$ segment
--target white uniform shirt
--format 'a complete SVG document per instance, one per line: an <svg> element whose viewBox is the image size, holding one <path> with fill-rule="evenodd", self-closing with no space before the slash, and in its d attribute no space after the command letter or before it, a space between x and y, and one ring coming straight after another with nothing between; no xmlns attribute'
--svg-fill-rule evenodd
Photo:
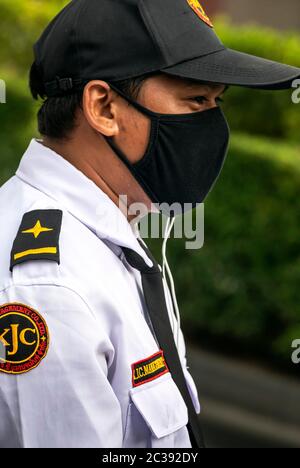
<svg viewBox="0 0 300 468"><path fill-rule="evenodd" d="M41 447L150 448L190 448L191 444L186 426L188 419L186 405L169 372L133 388L131 365L156 354L160 349L150 327L142 290L140 273L129 266L120 247L127 247L139 253L151 267L151 262L137 241L136 236L126 218L110 199L88 178L60 156L33 140L22 159L17 173L0 190L1 249L0 264L0 304L21 303L37 310L48 326L50 341L48 353L38 366L27 373L15 375L0 372L0 447L37 448ZM17 265L10 272L10 252L24 214L32 210L61 210L63 214L60 241L60 264L49 260L29 261ZM186 367L185 343L181 332L179 352L188 386L198 414L200 410L196 386ZM165 285L169 313L173 314L169 291Z"/></svg>

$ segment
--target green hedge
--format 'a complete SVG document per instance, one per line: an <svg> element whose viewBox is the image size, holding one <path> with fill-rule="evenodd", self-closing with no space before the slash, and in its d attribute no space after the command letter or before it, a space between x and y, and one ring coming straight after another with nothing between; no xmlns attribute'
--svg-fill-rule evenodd
<svg viewBox="0 0 300 468"><path fill-rule="evenodd" d="M28 87L28 71L33 59L32 46L48 22L68 1L64 0L53 0L49 1L41 0L0 0L0 14L2 19L0 31L0 79L5 80L7 91L7 104L0 104L0 162L1 166L0 177L0 183L6 180L15 169L22 153L25 149L29 140L35 133L35 115L38 109L38 104L31 98Z"/></svg>
<svg viewBox="0 0 300 468"><path fill-rule="evenodd" d="M35 42L50 19L54 17L61 8L69 2L65 0L53 0L49 1L41 0L0 0L0 13L1 17L0 40L1 45L0 52L0 69L9 67L25 75L28 68L32 61L33 56L32 51L32 47Z"/></svg>
<svg viewBox="0 0 300 468"><path fill-rule="evenodd" d="M268 91L251 90L235 87L231 87L224 107L229 119L232 129L279 138L288 138L300 142L300 105L293 104L291 100L292 90L278 92ZM216 29L223 41L228 47L269 59L296 66L300 68L300 33L290 32L275 31L269 28L253 25L233 26L226 17L221 17L215 23Z"/></svg>
<svg viewBox="0 0 300 468"><path fill-rule="evenodd" d="M27 81L16 77L17 76L6 73L7 89L7 104L0 104L0 183L6 180L17 167L20 157L26 148L29 139L36 133L35 128L35 116L37 109L37 104L33 102L27 87Z"/></svg>
<svg viewBox="0 0 300 468"><path fill-rule="evenodd" d="M184 317L186 329L196 336L208 333L213 336L216 347L219 339L234 339L251 352L258 352L289 363L291 342L296 338L300 338L299 290L300 278L300 245L299 224L300 202L300 149L298 145L270 141L241 134L235 134L232 139L231 150L223 172L214 190L209 196L205 205L205 245L200 251L185 250L183 240L169 240L169 258L177 281L179 297ZM159 256L158 241L152 241L152 245Z"/></svg>

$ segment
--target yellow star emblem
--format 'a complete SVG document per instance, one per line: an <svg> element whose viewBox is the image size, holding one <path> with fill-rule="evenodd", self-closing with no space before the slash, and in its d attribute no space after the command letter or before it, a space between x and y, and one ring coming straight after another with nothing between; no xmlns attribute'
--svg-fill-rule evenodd
<svg viewBox="0 0 300 468"><path fill-rule="evenodd" d="M24 234L33 234L35 238L38 238L39 236L42 232L46 232L53 231L53 229L42 227L40 220L38 220L36 224L33 228L32 228L21 232Z"/></svg>

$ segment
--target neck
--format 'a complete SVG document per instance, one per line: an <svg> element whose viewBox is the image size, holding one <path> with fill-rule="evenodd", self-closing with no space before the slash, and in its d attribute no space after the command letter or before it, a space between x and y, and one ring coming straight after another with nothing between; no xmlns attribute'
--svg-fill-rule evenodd
<svg viewBox="0 0 300 468"><path fill-rule="evenodd" d="M77 134L68 139L56 140L44 137L43 141L43 145L49 148L61 156L78 169L98 186L115 204L127 218L129 222L136 218L138 214L129 214L129 207L135 203L142 203L146 208L146 212L151 211L151 202L138 183L125 165L114 152L102 136L93 134L93 138L88 138L88 129L84 133L84 138L80 138L79 129L76 130ZM124 194L127 198L127 204L123 201Z"/></svg>

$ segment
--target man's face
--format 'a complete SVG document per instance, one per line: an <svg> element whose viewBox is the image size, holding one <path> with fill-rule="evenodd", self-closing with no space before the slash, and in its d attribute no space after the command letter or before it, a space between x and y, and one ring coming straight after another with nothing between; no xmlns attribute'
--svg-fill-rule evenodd
<svg viewBox="0 0 300 468"><path fill-rule="evenodd" d="M218 101L227 88L223 85L215 84L202 84L189 80L161 74L147 79L143 84L138 97L136 100L144 107L154 112L164 114L185 114L205 111L218 106ZM115 137L114 141L131 162L135 163L141 160L145 153L148 146L151 127L151 122L149 118L140 112L131 105L122 97L116 95L116 103L119 108L118 117L119 133Z"/></svg>

